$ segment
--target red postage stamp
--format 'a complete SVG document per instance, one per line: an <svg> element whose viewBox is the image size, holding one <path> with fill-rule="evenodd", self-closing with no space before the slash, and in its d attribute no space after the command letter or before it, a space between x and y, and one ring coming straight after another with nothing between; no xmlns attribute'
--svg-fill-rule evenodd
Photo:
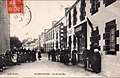
<svg viewBox="0 0 120 78"><path fill-rule="evenodd" d="M24 9L23 0L7 0L7 7L8 13L23 13Z"/></svg>

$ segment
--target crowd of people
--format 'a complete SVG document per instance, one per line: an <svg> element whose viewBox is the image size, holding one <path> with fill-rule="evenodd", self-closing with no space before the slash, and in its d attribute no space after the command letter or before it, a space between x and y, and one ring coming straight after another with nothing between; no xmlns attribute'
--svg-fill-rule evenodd
<svg viewBox="0 0 120 78"><path fill-rule="evenodd" d="M37 51L35 49L31 50L30 49L20 48L18 49L14 47L13 49L9 51L8 49L6 52L6 53L1 55L0 58L0 71L4 71L2 70L7 66L20 65L20 63L33 62L37 60L36 57L36 53ZM39 53L38 57L39 56L38 58L40 59L41 58L40 55L41 55L39 51L38 53Z"/></svg>
<svg viewBox="0 0 120 78"><path fill-rule="evenodd" d="M4 71L2 70L7 66L20 65L20 63L33 62L37 60L37 57L39 61L40 59L41 61L42 56L41 55L41 51L35 50L36 49L30 50L31 49L20 48L18 49L14 47L13 49L9 51L8 49L5 54L0 55L0 71ZM101 71L101 60L100 49L97 43L93 43L95 44L91 44L89 48L87 48L83 47L82 50L82 56L81 56L83 59L84 68L85 70L89 69L93 69L91 70L96 73L100 73ZM72 65L76 65L78 64L78 60L76 59L78 59L76 55L78 54L78 52L74 47L72 51L71 51L69 47L66 48L58 49L58 47L55 51L55 49L50 50L46 53L48 53L48 60L50 60L54 62L60 62L66 64L64 65L69 65L69 63L72 63ZM38 53L38 57L37 56L36 58L36 53Z"/></svg>
<svg viewBox="0 0 120 78"><path fill-rule="evenodd" d="M101 71L101 56L99 50L100 52L100 49L97 43L93 43L95 44L90 44L92 45L88 48L83 47L82 50L82 56L81 56L83 59L84 68L85 70L90 69L94 72L96 73L100 73ZM69 47L68 48L56 49L57 50L53 49L48 51L48 60L52 60L54 62L59 62L63 63L67 65L70 63L72 63L74 65L78 64L77 56L76 56L78 52L74 47L71 53L71 51Z"/></svg>

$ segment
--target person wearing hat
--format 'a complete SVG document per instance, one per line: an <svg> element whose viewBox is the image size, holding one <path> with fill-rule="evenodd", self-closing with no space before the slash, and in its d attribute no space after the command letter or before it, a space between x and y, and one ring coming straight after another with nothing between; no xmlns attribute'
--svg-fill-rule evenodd
<svg viewBox="0 0 120 78"><path fill-rule="evenodd" d="M77 51L74 46L72 53L72 57L71 62L74 66L75 65L77 64L76 53L77 55Z"/></svg>
<svg viewBox="0 0 120 78"><path fill-rule="evenodd" d="M88 51L85 47L81 48L83 49L83 55L82 53L84 65L85 70L86 70L88 66L87 63L88 55Z"/></svg>
<svg viewBox="0 0 120 78"><path fill-rule="evenodd" d="M88 55L88 68L91 68L91 60L92 62L91 57L92 59L91 55L90 46L87 47Z"/></svg>
<svg viewBox="0 0 120 78"><path fill-rule="evenodd" d="M100 73L101 71L101 56L99 51L100 50L96 48L95 50L94 48L94 52L93 63L93 71L96 73Z"/></svg>

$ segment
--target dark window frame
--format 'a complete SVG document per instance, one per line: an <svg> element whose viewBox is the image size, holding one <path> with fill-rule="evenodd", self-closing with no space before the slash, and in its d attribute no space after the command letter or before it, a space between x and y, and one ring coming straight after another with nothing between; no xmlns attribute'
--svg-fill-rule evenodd
<svg viewBox="0 0 120 78"><path fill-rule="evenodd" d="M80 11L81 15L80 13L80 20L83 21L84 20L86 15L86 11L85 10L86 4L85 0L81 0Z"/></svg>
<svg viewBox="0 0 120 78"><path fill-rule="evenodd" d="M117 30L117 28L116 19L115 19L111 21L110 21L105 24L105 33L103 34L103 38L105 41L105 45L103 46L103 50L104 50L106 55L116 55L117 53L118 50L119 52L119 44L117 44L117 37L119 37L119 30ZM113 48L109 48L113 45L110 44L112 39L111 38L110 34L111 36L111 30L114 29L114 41L115 39L114 44L114 51L110 50ZM117 36L116 34L117 32Z"/></svg>
<svg viewBox="0 0 120 78"><path fill-rule="evenodd" d="M77 10L75 5L73 12L73 25L75 25L77 21Z"/></svg>
<svg viewBox="0 0 120 78"><path fill-rule="evenodd" d="M99 11L100 3L100 1L98 0L90 0L91 6L90 11L91 15L93 15Z"/></svg>
<svg viewBox="0 0 120 78"><path fill-rule="evenodd" d="M103 0L103 4L105 4L105 8L106 7L110 5L116 1L117 0Z"/></svg>
<svg viewBox="0 0 120 78"><path fill-rule="evenodd" d="M69 25L68 25L70 29L71 27L71 11L69 11L69 19L68 17Z"/></svg>

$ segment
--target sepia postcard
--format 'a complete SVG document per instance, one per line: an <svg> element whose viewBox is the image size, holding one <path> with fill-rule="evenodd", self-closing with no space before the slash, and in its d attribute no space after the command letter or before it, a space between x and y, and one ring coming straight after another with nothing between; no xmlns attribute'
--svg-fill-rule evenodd
<svg viewBox="0 0 120 78"><path fill-rule="evenodd" d="M120 0L0 0L0 78L48 78L46 77L53 78L70 78L68 77L77 78L99 78L97 77L104 78L120 77L120 45L119 47L120 41Z"/></svg>

